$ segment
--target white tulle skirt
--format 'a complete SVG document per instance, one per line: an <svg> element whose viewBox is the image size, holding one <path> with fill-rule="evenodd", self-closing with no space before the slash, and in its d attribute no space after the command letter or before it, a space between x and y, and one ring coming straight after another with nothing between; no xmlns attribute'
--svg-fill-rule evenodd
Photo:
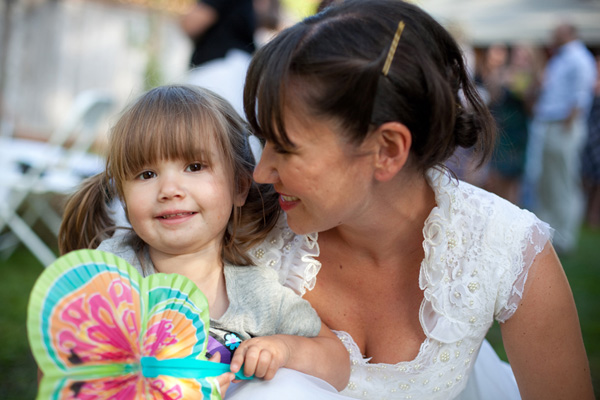
<svg viewBox="0 0 600 400"><path fill-rule="evenodd" d="M320 379L292 370L283 368L279 370L273 380L265 381L256 379L232 384L226 394L226 400L258 399L265 400L277 400L281 399L292 400L342 400L351 398L340 394L334 387ZM482 345L476 362L466 387L456 400L517 400L521 399L512 370L508 364L500 359L488 342L484 341Z"/></svg>

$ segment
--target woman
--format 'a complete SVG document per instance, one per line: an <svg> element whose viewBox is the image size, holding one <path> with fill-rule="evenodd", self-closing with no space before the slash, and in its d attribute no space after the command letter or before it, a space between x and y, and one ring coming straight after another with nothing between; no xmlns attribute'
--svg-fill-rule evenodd
<svg viewBox="0 0 600 400"><path fill-rule="evenodd" d="M529 128L531 109L537 85L536 78L539 74L535 66L535 58L532 49L525 45L515 45L509 52L504 45L493 45L487 51L486 64L487 68L482 73L482 79L489 96L489 101L488 105L495 119L499 132L489 166L489 174L484 188L518 205L521 204L521 184L525 167L525 156L529 133Z"/></svg>
<svg viewBox="0 0 600 400"><path fill-rule="evenodd" d="M407 398L419 399L487 398L527 398L593 398L589 369L571 290L550 241L552 228L531 214L490 193L454 179L442 165L458 146L480 148L483 160L489 153L494 139L491 117L469 80L459 47L446 31L418 7L395 0L347 0L284 31L257 52L249 68L244 95L246 115L255 132L267 142L254 175L257 182L274 184L292 234L283 223L252 253L256 262L277 268L282 282L298 290L316 309L325 324L334 329L349 350L353 367L350 382L341 395L359 398ZM266 398L277 391L303 388L286 375L278 388L275 382L245 384L231 391L232 398ZM519 390L511 392L512 373L497 360L484 338L494 319L500 322L505 347Z"/></svg>

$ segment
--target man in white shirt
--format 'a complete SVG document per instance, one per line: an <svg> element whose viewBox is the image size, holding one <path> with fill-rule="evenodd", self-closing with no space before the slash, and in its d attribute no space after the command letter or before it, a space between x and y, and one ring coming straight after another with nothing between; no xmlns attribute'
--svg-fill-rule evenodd
<svg viewBox="0 0 600 400"><path fill-rule="evenodd" d="M547 222L556 230L554 244L558 252L567 253L573 250L576 244L584 209L580 167L581 153L587 134L587 118L593 98L593 90L596 72L593 56L582 42L578 39L575 27L568 24L562 24L555 29L553 37L554 52L545 69L540 96L534 110L534 123L542 143L540 176L537 185L537 207L536 212L539 218ZM533 146L541 146L534 142Z"/></svg>

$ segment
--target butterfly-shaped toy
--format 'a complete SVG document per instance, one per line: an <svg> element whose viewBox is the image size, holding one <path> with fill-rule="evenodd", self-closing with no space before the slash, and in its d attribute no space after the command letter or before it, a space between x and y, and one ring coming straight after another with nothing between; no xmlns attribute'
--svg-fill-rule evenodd
<svg viewBox="0 0 600 400"><path fill-rule="evenodd" d="M78 250L61 257L43 271L32 289L28 305L27 328L31 350L44 376L39 386L38 399L127 400L140 399L221 399L215 376L229 371L229 365L207 361L205 354L208 340L209 317L207 299L193 282L178 274L154 274L144 278L124 260L111 254L96 250ZM246 378L241 373L237 379Z"/></svg>

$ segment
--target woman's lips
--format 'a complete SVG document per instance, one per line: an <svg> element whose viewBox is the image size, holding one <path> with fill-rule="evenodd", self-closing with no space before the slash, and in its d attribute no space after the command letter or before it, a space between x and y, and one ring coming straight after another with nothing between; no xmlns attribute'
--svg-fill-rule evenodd
<svg viewBox="0 0 600 400"><path fill-rule="evenodd" d="M298 197L288 195L280 193L279 199L279 203L283 211L288 211L292 209L298 205L300 200Z"/></svg>

